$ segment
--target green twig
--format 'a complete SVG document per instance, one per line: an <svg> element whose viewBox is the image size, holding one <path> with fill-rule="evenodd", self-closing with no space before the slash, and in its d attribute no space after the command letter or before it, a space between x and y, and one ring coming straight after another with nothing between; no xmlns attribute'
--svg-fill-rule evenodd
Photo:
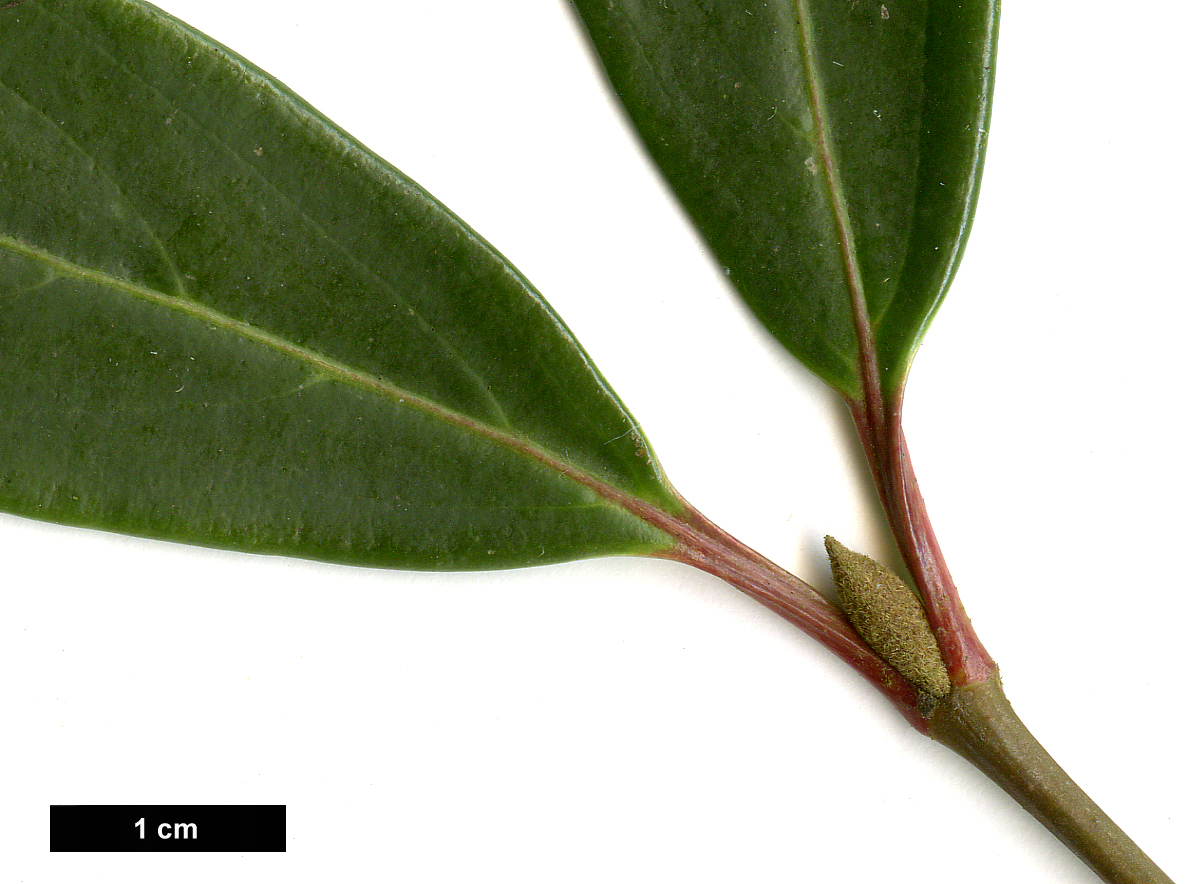
<svg viewBox="0 0 1189 884"><path fill-rule="evenodd" d="M974 764L1005 790L1109 884L1173 884L1169 877L1080 789L1020 721L1004 694L997 676L985 682L958 687L942 700L930 721L930 735Z"/></svg>

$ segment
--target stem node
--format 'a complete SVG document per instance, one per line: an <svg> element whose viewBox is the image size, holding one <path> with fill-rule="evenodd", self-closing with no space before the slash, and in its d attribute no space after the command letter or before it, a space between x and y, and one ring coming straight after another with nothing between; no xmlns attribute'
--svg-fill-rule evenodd
<svg viewBox="0 0 1189 884"><path fill-rule="evenodd" d="M1170 878L1080 789L1020 721L1004 693L997 674L984 682L957 686L938 705L930 720L929 735L978 767L1064 843L1108 884L1173 884Z"/></svg>

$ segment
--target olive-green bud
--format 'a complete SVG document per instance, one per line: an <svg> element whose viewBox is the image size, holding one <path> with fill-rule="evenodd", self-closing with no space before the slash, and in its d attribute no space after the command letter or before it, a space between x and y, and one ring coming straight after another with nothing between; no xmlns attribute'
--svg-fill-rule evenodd
<svg viewBox="0 0 1189 884"><path fill-rule="evenodd" d="M937 698L945 697L950 691L951 684L938 646L919 598L895 573L868 557L850 550L828 535L825 543L842 609L856 631L879 656L921 690Z"/></svg>

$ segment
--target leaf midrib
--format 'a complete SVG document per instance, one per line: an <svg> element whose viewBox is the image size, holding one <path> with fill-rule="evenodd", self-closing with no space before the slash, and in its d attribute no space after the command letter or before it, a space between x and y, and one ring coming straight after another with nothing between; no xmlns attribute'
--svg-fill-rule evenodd
<svg viewBox="0 0 1189 884"><path fill-rule="evenodd" d="M173 311L304 363L324 379L337 381L384 399L395 405L409 407L531 459L593 492L605 501L646 522L675 539L677 528L672 514L604 480L598 478L524 436L493 427L403 388L388 380L295 343L273 333L223 313L192 299L168 294L72 261L0 233L0 247L43 264L56 274L73 278L109 289Z"/></svg>
<svg viewBox="0 0 1189 884"><path fill-rule="evenodd" d="M361 259L313 217L302 204L229 146L222 137L189 109L120 58L97 45L69 19L51 9L44 9L44 13L130 78L135 80L170 107L173 115L179 115L242 171L285 203L326 242L332 243L343 257L375 283L381 286L413 317L421 330L433 340L487 402L500 422L510 425L506 414L483 377L431 323L381 274L368 262ZM308 128L331 134L346 154L355 154L357 162L373 167L384 167L383 161L361 148L349 135L271 77L232 50L166 13L165 18L176 36L220 57L224 63L236 66L243 76L282 100L297 121ZM119 182L92 153L74 139L66 128L13 88L0 83L15 98L50 125L80 153L94 163L95 170L118 190L145 230L154 241L175 279L179 294L187 295L185 283L175 262L154 228Z"/></svg>
<svg viewBox="0 0 1189 884"><path fill-rule="evenodd" d="M879 397L877 359L872 322L867 305L855 238L846 197L835 153L826 106L819 61L811 32L811 22L807 0L792 0L803 65L806 73L806 92L813 119L816 147L822 163L823 175L835 223L839 249L856 336L858 351L857 369L861 395L870 409Z"/></svg>

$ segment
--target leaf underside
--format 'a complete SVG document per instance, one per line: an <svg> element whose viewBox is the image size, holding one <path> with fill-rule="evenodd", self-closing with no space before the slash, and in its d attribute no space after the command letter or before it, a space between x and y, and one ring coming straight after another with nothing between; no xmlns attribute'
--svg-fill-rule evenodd
<svg viewBox="0 0 1189 884"><path fill-rule="evenodd" d="M146 3L129 0L27 1L0 14L0 507L20 515L189 542L366 565L421 568L486 568L664 549L673 541L628 509L681 510L635 423L555 313L507 261L426 193L251 64Z"/></svg>
<svg viewBox="0 0 1189 884"><path fill-rule="evenodd" d="M899 393L919 342L950 284L969 231L985 149L998 11L998 0L942 4L933 0L697 0L663 3L652 0L574 0L612 83L647 147L750 308L784 346L826 381L853 400L863 395L865 352L885 397Z"/></svg>

